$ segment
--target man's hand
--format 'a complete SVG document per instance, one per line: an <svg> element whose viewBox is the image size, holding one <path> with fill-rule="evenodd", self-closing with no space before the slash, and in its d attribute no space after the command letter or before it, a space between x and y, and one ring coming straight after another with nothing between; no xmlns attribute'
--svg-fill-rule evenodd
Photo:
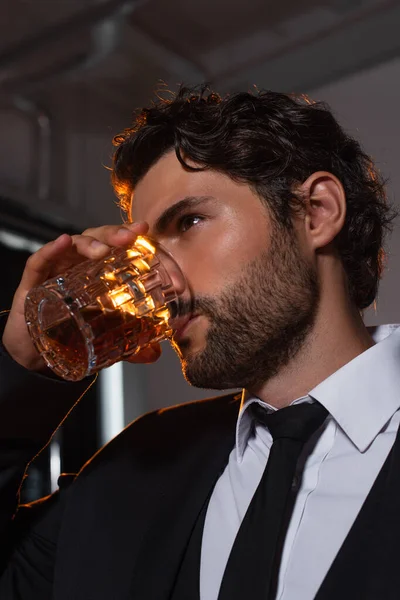
<svg viewBox="0 0 400 600"><path fill-rule="evenodd" d="M87 229L80 235L71 236L65 233L55 240L46 244L28 259L19 285L15 293L2 340L6 349L13 359L29 370L42 371L47 369L44 361L32 343L24 317L24 307L25 299L30 289L39 285L51 278L61 274L71 267L78 264L87 259L98 259L106 256L112 246L128 246L132 244L138 235L145 235L148 230L148 224L144 222L124 225L113 225ZM161 353L160 344L154 344L130 358L128 362L153 362L158 359Z"/></svg>

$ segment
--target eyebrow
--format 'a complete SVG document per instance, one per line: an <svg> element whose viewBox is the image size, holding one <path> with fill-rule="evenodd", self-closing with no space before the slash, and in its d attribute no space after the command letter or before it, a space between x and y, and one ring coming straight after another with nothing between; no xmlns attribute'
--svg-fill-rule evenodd
<svg viewBox="0 0 400 600"><path fill-rule="evenodd" d="M206 200L216 200L211 196L187 196L169 207L159 216L154 225L154 232L158 235L162 235L171 223L171 222L187 210L195 208Z"/></svg>

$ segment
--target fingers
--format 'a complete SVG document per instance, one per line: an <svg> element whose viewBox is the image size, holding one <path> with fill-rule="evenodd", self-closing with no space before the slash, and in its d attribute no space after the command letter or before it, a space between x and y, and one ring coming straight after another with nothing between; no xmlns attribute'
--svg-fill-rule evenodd
<svg viewBox="0 0 400 600"><path fill-rule="evenodd" d="M106 256L112 246L125 246L133 243L138 235L144 235L148 230L148 223L137 223L121 225L113 225L87 229L80 235L76 235L72 236L73 242L78 254L87 258L96 259Z"/></svg>
<svg viewBox="0 0 400 600"><path fill-rule="evenodd" d="M86 229L82 234L101 239L107 243L107 238L109 238L119 231L122 227L123 228L136 234L137 235L145 234L148 230L149 226L147 222L135 222L133 223L124 223L116 225L109 225Z"/></svg>
<svg viewBox="0 0 400 600"><path fill-rule="evenodd" d="M161 347L159 343L154 343L142 349L138 353L127 359L127 362L134 363L152 363L156 361L160 358L161 354Z"/></svg>
<svg viewBox="0 0 400 600"><path fill-rule="evenodd" d="M84 231L81 236L73 236L74 238L87 237L94 238L110 247L118 245L119 246L130 243L132 239L133 239L139 235L143 235L147 233L149 227L147 223L143 222L137 222L139 223L134 223L118 225L109 225L96 228L90 228Z"/></svg>
<svg viewBox="0 0 400 600"><path fill-rule="evenodd" d="M146 222L130 224L106 226L88 229L81 234L72 236L64 234L55 240L46 244L28 258L19 286L15 293L5 332L7 339L11 341L9 347L16 348L15 355L20 357L20 364L36 369L38 364L38 356L28 335L24 314L24 306L27 293L33 288L42 284L47 280L64 272L71 267L80 263L87 258L92 259L102 258L108 254L112 246L125 246L133 244L138 235L146 235L149 227ZM153 363L161 356L161 349L159 344L154 344L142 350L128 360L129 362L140 363ZM44 363L39 361L42 368ZM21 348L25 350L21 355Z"/></svg>
<svg viewBox="0 0 400 600"><path fill-rule="evenodd" d="M87 258L94 259L106 256L112 246L122 246L132 244L137 236L146 234L148 230L148 224L144 222L132 223L134 224L112 225L88 229L80 235L72 235L64 234L55 240L45 245L38 251L28 258L18 291L27 291L61 272L71 266L78 263Z"/></svg>
<svg viewBox="0 0 400 600"><path fill-rule="evenodd" d="M71 237L67 234L62 234L59 238L46 244L39 250L30 256L27 261L25 270L24 270L19 287L28 291L33 287L42 283L49 277L55 262L66 252L72 247L73 242Z"/></svg>

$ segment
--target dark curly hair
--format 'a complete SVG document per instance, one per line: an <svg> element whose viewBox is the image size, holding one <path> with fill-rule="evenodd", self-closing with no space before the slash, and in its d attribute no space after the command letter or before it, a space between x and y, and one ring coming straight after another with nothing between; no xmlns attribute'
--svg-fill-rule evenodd
<svg viewBox="0 0 400 600"><path fill-rule="evenodd" d="M236 181L247 183L267 204L276 223L291 231L293 213L302 209L302 201L295 189L313 173L320 170L331 172L342 182L347 198L347 212L344 226L334 241L347 274L351 299L361 311L375 300L379 281L383 271L385 254L382 246L385 235L397 213L387 204L383 181L372 161L363 151L358 142L344 132L325 103L311 101L306 97L266 91L233 94L222 98L205 85L190 89L182 86L176 94L167 99L160 98L149 108L145 108L137 113L133 125L114 138L115 151L112 174L112 182L122 208L130 215L131 194L136 185L158 159L172 149L183 166L190 170L211 169L224 173ZM190 159L201 166L197 169L186 164L185 159Z"/></svg>

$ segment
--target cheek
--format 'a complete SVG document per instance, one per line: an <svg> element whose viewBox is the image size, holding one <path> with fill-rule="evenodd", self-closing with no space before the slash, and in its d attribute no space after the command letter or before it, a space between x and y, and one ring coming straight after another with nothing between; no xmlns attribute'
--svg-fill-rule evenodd
<svg viewBox="0 0 400 600"><path fill-rule="evenodd" d="M181 248L179 253L181 257L180 262L192 289L195 294L212 296L217 295L241 276L249 263L255 259L266 249L265 232L259 234L253 230L253 234L245 233L240 228L227 228L224 232L213 233L211 228L207 235L196 234L186 245L185 249Z"/></svg>

